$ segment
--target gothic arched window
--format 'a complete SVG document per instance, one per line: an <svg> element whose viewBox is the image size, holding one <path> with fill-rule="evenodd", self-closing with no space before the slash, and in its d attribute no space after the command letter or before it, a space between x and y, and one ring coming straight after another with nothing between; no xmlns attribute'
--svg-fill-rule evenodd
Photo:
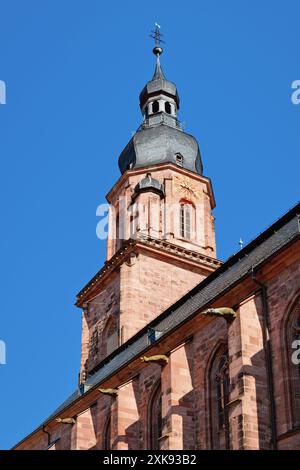
<svg viewBox="0 0 300 470"><path fill-rule="evenodd" d="M187 202L181 202L180 205L180 233L181 237L189 239L191 239L192 225L192 218L193 208L192 204L191 204Z"/></svg>
<svg viewBox="0 0 300 470"><path fill-rule="evenodd" d="M285 340L287 348L288 374L288 382L290 401L291 423L292 428L300 426L300 296L293 306L287 320L285 331Z"/></svg>
<svg viewBox="0 0 300 470"><path fill-rule="evenodd" d="M228 353L222 346L216 353L212 362L209 377L209 396L210 400L211 444L212 449L229 449L229 432L228 411L227 407L229 399L229 382L228 359Z"/></svg>
<svg viewBox="0 0 300 470"><path fill-rule="evenodd" d="M149 415L148 413L149 419L149 450L160 450L160 442L159 438L161 437L162 431L162 413L161 386L160 381L156 386L149 403Z"/></svg>

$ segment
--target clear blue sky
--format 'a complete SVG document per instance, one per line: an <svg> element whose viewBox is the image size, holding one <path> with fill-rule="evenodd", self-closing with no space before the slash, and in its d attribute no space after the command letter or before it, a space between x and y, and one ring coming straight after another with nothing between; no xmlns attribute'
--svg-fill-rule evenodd
<svg viewBox="0 0 300 470"><path fill-rule="evenodd" d="M291 83L300 78L299 55L299 29L300 5L298 1L258 0L155 1L39 0L0 0L0 79L7 83L7 105L0 105L1 205L1 301L0 338L7 343L7 365L0 365L0 448L8 448L40 424L76 387L80 353L81 313L74 305L75 295L103 264L106 244L96 238L96 209L119 176L117 157L141 121L137 95L153 73L154 61L149 33L156 20L162 25L166 42L162 63L166 76L177 83L181 99L180 119L185 122L185 129L199 140L206 175L212 178L217 203L216 218L218 257L224 260L238 249L239 238L249 241L296 202L299 196L299 132L300 106L291 104Z"/></svg>

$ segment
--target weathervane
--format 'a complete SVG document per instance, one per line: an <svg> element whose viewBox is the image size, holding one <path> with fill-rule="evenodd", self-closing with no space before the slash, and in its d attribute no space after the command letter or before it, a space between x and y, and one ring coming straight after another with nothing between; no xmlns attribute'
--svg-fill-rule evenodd
<svg viewBox="0 0 300 470"><path fill-rule="evenodd" d="M240 251L243 247L244 243L241 237L239 241Z"/></svg>

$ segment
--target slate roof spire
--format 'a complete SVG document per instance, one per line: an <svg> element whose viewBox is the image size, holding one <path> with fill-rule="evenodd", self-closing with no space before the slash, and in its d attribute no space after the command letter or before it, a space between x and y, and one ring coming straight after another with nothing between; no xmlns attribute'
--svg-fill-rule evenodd
<svg viewBox="0 0 300 470"><path fill-rule="evenodd" d="M163 72L160 61L160 57L163 52L161 45L164 41L161 39L162 35L160 31L160 26L155 22L156 29L151 33L150 37L155 40L155 45L152 52L156 57L156 64L154 74L151 80L145 86L140 94L140 107L143 114L148 111L147 104L148 106L149 101L155 101L152 99L156 94L159 99L163 99L167 100L171 97L171 102L174 102L174 108L172 114L175 119L179 108L179 97L177 91L176 85L168 80L166 78ZM160 108L163 108L162 104Z"/></svg>
<svg viewBox="0 0 300 470"><path fill-rule="evenodd" d="M155 47L153 50L153 53L156 54L157 59L156 62L156 66L154 74L152 78L152 81L162 79L162 80L166 80L166 79L162 70L160 62L160 54L161 54L163 50L160 48ZM157 49L160 49L161 51L160 53L156 52Z"/></svg>
<svg viewBox="0 0 300 470"><path fill-rule="evenodd" d="M121 173L136 168L147 167L159 164L172 163L199 174L202 174L202 162L198 144L196 139L192 136L184 132L177 118L180 103L178 94L176 84L165 78L160 62L160 57L163 51L161 44L163 42L161 38L160 26L156 23L156 29L152 32L151 36L155 41L153 52L156 57L156 64L154 74L151 80L147 82L140 94L139 98L141 111L143 116L143 121L138 130L124 149L119 157L119 166ZM150 179L146 178L143 182L143 191L145 185L149 183ZM151 189L153 184L152 178Z"/></svg>
<svg viewBox="0 0 300 470"><path fill-rule="evenodd" d="M164 42L162 39L162 34L160 30L161 28L159 24L155 22L155 30L151 33L150 37L154 39L155 41L155 47L153 48L153 52L157 59L156 62L156 66L152 81L161 79L165 80L165 77L162 70L160 62L160 55L162 54L163 50L161 46L162 42L163 44Z"/></svg>

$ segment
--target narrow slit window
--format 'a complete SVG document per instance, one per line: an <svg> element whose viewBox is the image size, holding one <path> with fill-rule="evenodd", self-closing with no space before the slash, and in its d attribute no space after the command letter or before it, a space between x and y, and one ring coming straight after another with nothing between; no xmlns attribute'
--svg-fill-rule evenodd
<svg viewBox="0 0 300 470"><path fill-rule="evenodd" d="M223 349L217 352L211 366L210 379L210 421L211 443L211 448L217 450L224 450L229 449L229 418L228 414L229 392L229 381L228 358L228 352L222 348Z"/></svg>
<svg viewBox="0 0 300 470"><path fill-rule="evenodd" d="M180 207L180 235L184 238L191 239L191 214L192 206L189 204L181 204Z"/></svg>
<svg viewBox="0 0 300 470"><path fill-rule="evenodd" d="M160 440L162 432L162 399L161 384L159 383L155 391L155 392L150 401L149 408L149 416L150 420L149 427L149 432L150 436L149 443L149 448L152 450L160 450Z"/></svg>

